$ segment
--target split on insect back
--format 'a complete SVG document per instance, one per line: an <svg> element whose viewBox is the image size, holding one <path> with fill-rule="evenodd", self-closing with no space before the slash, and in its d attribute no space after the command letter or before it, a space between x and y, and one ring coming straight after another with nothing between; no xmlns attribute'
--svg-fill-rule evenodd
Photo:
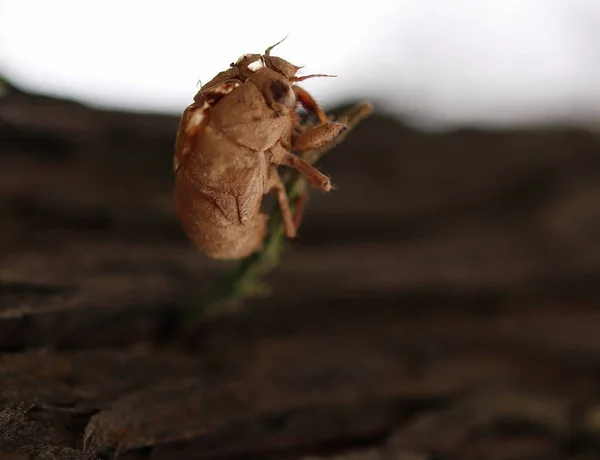
<svg viewBox="0 0 600 460"><path fill-rule="evenodd" d="M173 164L175 175L175 202L178 217L185 232L198 248L213 259L242 259L259 250L266 236L269 216L260 209L263 198L267 193L275 193L286 237L292 238L296 236L302 210L298 205L293 214L285 186L279 174L279 166L295 169L311 185L327 193L333 188L330 179L315 168L307 158L314 156L314 152L332 147L344 137L348 126L344 120L332 121L311 95L297 84L309 78L324 76L320 74L298 76L299 67L279 57L270 55L273 48L280 42L268 48L263 54L245 54L201 87L191 104L183 112L177 134ZM316 116L318 123L310 124L301 121L298 112L300 106Z"/></svg>

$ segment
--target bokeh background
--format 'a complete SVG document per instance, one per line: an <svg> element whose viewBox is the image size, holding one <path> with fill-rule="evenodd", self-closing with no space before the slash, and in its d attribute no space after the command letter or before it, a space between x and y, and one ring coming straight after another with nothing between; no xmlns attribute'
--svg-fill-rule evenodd
<svg viewBox="0 0 600 460"><path fill-rule="evenodd" d="M600 2L593 0L448 0L343 2L273 2L0 0L0 453L43 459L153 458L421 460L492 459L600 459L600 137ZM288 244L281 263L269 277L270 295L247 300L238 311L204 319L192 335L183 335L176 322L231 265L206 259L183 235L174 214L172 156L178 118L199 87L244 53L260 52L287 35L276 54L305 67L304 72L337 74L337 78L308 80L304 86L331 112L371 99L376 111L318 164L338 188L333 194L312 193L298 239Z"/></svg>
<svg viewBox="0 0 600 460"><path fill-rule="evenodd" d="M293 6L262 0L230 3L227 8L203 1L140 1L91 3L72 0L38 1L3 0L0 18L0 33L3 73L26 88L72 97L99 106L177 113L189 102L199 80L207 81L243 53L259 51L289 35L277 51L292 62L305 66L308 73L330 73L338 75L337 80L313 80L304 85L326 103L337 104L356 93L375 100L393 112L426 123L498 124L511 125L522 123L597 123L599 116L600 44L600 5L595 0L514 0L481 2L476 0L373 1L368 4L308 0Z"/></svg>

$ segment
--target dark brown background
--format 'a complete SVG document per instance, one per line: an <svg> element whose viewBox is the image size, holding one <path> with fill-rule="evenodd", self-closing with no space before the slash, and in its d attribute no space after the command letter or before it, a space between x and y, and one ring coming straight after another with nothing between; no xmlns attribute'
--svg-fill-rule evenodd
<svg viewBox="0 0 600 460"><path fill-rule="evenodd" d="M319 165L340 189L328 196L313 194L299 238L288 248L281 266L271 278L273 296L249 302L241 313L206 321L190 346L168 339L174 312L190 305L228 264L211 262L191 247L182 234L173 214L171 160L177 118L93 110L70 102L30 95L14 89L0 99L0 448L0 458L89 459L115 454L137 459L247 458L458 459L598 459L600 450L600 137L581 130L555 128L502 132L470 130L438 134L418 133L381 112L368 119Z"/></svg>

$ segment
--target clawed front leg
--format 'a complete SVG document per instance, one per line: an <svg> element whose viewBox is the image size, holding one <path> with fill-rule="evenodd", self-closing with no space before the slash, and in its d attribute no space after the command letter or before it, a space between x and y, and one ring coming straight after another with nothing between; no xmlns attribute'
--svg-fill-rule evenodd
<svg viewBox="0 0 600 460"><path fill-rule="evenodd" d="M339 135L345 128L344 124L336 122L328 122L325 124L321 124L307 128L293 140L292 150L299 153L303 153L320 148L330 143L339 136Z"/></svg>
<svg viewBox="0 0 600 460"><path fill-rule="evenodd" d="M297 102L309 112L314 113L318 118L321 124L314 126L296 126L292 150L298 152L305 154L301 156L309 163L312 164L321 156L343 140L347 135L358 123L371 115L373 111L373 107L371 103L364 103L358 104L342 113L338 122L331 122L325 113L313 97L306 91L299 86L295 85L293 89Z"/></svg>
<svg viewBox="0 0 600 460"><path fill-rule="evenodd" d="M318 147L303 152L302 157L308 164L313 164L320 158L329 151L344 140L347 135L363 120L369 117L373 112L373 107L371 103L360 103L344 111L339 117L340 122L344 125L345 128L327 142ZM305 128L300 134L296 135L296 143L298 138L311 129L319 128L318 126Z"/></svg>
<svg viewBox="0 0 600 460"><path fill-rule="evenodd" d="M296 152L305 152L319 148L330 142L335 138L343 131L345 127L343 123L330 121L323 110L311 95L299 86L293 87L297 102L309 112L313 113L319 118L320 124L316 126L307 127L299 134L295 138L291 149Z"/></svg>

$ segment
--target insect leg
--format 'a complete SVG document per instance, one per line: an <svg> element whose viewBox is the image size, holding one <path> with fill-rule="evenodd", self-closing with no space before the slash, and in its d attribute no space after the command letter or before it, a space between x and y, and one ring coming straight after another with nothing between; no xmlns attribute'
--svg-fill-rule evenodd
<svg viewBox="0 0 600 460"><path fill-rule="evenodd" d="M322 124L326 124L329 121L327 116L323 110L318 104L315 100L307 91L296 85L295 84L292 88L297 100L302 106L303 108L317 116Z"/></svg>
<svg viewBox="0 0 600 460"><path fill-rule="evenodd" d="M340 133L344 131L345 127L344 123L334 122L327 122L327 123L309 127L299 134L293 141L292 150L300 153L316 149L332 142Z"/></svg>
<svg viewBox="0 0 600 460"><path fill-rule="evenodd" d="M373 106L369 103L360 103L346 110L339 116L339 120L346 128L342 130L328 142L315 149L303 152L302 158L312 165L314 163L320 158L329 151L344 140L347 135L363 120L368 117L373 113ZM312 128L310 127L296 135L296 139L304 134L302 133Z"/></svg>
<svg viewBox="0 0 600 460"><path fill-rule="evenodd" d="M315 168L299 157L289 152L282 160L281 164L291 167L303 174L308 181L310 183L314 186L319 188L325 191L329 191L333 188L330 179Z"/></svg>
<svg viewBox="0 0 600 460"><path fill-rule="evenodd" d="M286 237L293 238L296 236L296 232L297 226L294 221L286 192L285 187L277 171L276 167L270 167L267 185L267 191L275 191L277 195L277 198L281 213Z"/></svg>
<svg viewBox="0 0 600 460"><path fill-rule="evenodd" d="M329 191L333 188L329 178L301 158L295 155L279 143L276 143L269 151L271 155L270 160L272 164L291 167L303 174L310 184L325 191Z"/></svg>

